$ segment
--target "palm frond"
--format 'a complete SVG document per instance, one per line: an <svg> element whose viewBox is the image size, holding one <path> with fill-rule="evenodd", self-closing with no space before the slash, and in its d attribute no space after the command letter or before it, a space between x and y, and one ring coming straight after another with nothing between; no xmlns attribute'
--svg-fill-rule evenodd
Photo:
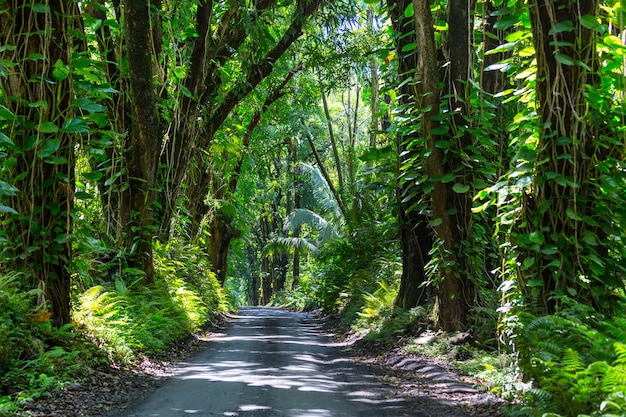
<svg viewBox="0 0 626 417"><path fill-rule="evenodd" d="M314 191L314 195L323 209L332 211L338 218L342 216L339 206L327 182L321 172L319 168L313 165L305 163L301 163L299 166L301 170L309 175L315 187Z"/></svg>
<svg viewBox="0 0 626 417"><path fill-rule="evenodd" d="M285 230L294 230L305 224L307 224L319 231L317 241L319 247L333 239L338 237L338 233L332 224L318 214L308 209L296 209L290 213L285 222L284 227Z"/></svg>
<svg viewBox="0 0 626 417"><path fill-rule="evenodd" d="M290 253L297 250L301 253L309 253L307 252L315 253L319 252L318 247L304 238L294 237L275 237L266 244L262 251L262 255L263 257L275 254L284 253Z"/></svg>

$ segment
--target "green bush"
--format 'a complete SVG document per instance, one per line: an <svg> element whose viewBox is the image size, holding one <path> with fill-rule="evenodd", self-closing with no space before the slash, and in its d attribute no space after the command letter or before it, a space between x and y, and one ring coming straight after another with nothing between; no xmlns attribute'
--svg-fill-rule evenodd
<svg viewBox="0 0 626 417"><path fill-rule="evenodd" d="M297 311L310 311L320 307L311 287L311 277L307 274L305 274L300 277L299 284L293 289L280 291L273 296L270 302L271 305L285 308Z"/></svg>
<svg viewBox="0 0 626 417"><path fill-rule="evenodd" d="M0 415L15 413L21 403L31 401L75 379L86 369L108 364L128 365L138 360L142 354L157 352L201 327L216 313L229 309L228 296L210 271L208 257L201 248L174 242L169 245L155 245L155 265L157 272L154 285L143 286L141 271L123 267L123 262L115 261L119 268L114 275L90 276L92 252L85 256L85 262L77 262L76 266L83 269L76 271L73 301L73 324L58 328L52 327L44 304L39 311L32 306L40 290L22 291L19 274L0 276ZM84 290L86 282L96 284Z"/></svg>
<svg viewBox="0 0 626 417"><path fill-rule="evenodd" d="M349 238L336 239L325 245L317 258L319 267L315 271L313 288L322 308L328 313L340 313L346 323L352 323L358 318L358 314L366 303L365 296L371 295L379 289L379 282L383 282L392 288L397 279L395 272L399 269L394 249L383 239L384 233L380 233L376 228L368 228L359 231Z"/></svg>

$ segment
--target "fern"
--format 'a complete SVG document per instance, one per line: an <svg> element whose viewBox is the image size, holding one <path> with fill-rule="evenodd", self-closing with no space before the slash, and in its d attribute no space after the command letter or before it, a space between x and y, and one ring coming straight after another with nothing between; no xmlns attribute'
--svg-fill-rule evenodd
<svg viewBox="0 0 626 417"><path fill-rule="evenodd" d="M617 356L614 362L617 365L626 365L626 344L620 342L616 342L614 345L614 349Z"/></svg>

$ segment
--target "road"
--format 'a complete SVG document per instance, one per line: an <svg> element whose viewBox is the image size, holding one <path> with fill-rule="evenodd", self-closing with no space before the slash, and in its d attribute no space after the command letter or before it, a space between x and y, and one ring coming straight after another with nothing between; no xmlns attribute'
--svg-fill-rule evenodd
<svg viewBox="0 0 626 417"><path fill-rule="evenodd" d="M307 313L295 313L271 308L242 308L224 334L218 334L196 355L186 362L179 364L174 374L159 388L146 397L145 401L122 415L129 417L231 416L246 417L346 417L361 416L366 417L443 416L464 415L457 412L438 414L416 408L416 403L393 397L393 387L380 380L368 366L350 359L321 328L320 322Z"/></svg>

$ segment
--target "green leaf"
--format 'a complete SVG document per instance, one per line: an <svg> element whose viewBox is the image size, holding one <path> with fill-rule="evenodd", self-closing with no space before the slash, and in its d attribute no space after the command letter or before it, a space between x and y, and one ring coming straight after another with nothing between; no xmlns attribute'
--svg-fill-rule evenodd
<svg viewBox="0 0 626 417"><path fill-rule="evenodd" d="M24 142L23 150L25 151L29 151L35 148L39 142L37 136L32 135L26 138Z"/></svg>
<svg viewBox="0 0 626 417"><path fill-rule="evenodd" d="M558 53L556 53L555 56L556 58L561 64L571 66L575 65L576 63L572 58L566 55Z"/></svg>
<svg viewBox="0 0 626 417"><path fill-rule="evenodd" d="M18 212L14 209L10 207L3 205L0 204L0 213L18 214Z"/></svg>
<svg viewBox="0 0 626 417"><path fill-rule="evenodd" d="M449 148L452 144L452 142L448 140L438 140L435 145L438 148L443 148L441 149Z"/></svg>
<svg viewBox="0 0 626 417"><path fill-rule="evenodd" d="M82 110L86 111L90 113L95 113L105 111L106 107L98 103L96 103L87 98L77 98L79 99L74 100L73 104L78 108Z"/></svg>
<svg viewBox="0 0 626 417"><path fill-rule="evenodd" d="M506 16L501 18L494 24L493 28L503 30L505 30L518 23L519 21L519 16L515 15L509 15L511 16Z"/></svg>
<svg viewBox="0 0 626 417"><path fill-rule="evenodd" d="M523 268L526 269L530 268L531 267L535 264L535 257L528 257L524 259L523 264Z"/></svg>
<svg viewBox="0 0 626 417"><path fill-rule="evenodd" d="M70 74L70 71L68 66L59 59L55 62L52 74L55 79L59 81L65 80Z"/></svg>
<svg viewBox="0 0 626 417"><path fill-rule="evenodd" d="M405 17L409 18L413 16L414 16L414 7L412 1L407 7L404 12Z"/></svg>
<svg viewBox="0 0 626 417"><path fill-rule="evenodd" d="M108 122L108 121L107 117L105 113L92 113L88 115L87 114L86 118L91 121L95 123L98 127L102 128L106 126Z"/></svg>
<svg viewBox="0 0 626 417"><path fill-rule="evenodd" d="M402 52L406 52L411 51L417 48L417 44L416 42L412 42L402 47Z"/></svg>
<svg viewBox="0 0 626 417"><path fill-rule="evenodd" d="M537 243L535 244L541 245L545 242L545 238L543 234L540 232L534 231L529 234L529 240L533 243Z"/></svg>
<svg viewBox="0 0 626 417"><path fill-rule="evenodd" d="M184 96L185 96L191 99L194 99L194 97L190 90L187 87L183 85L181 85L180 88Z"/></svg>
<svg viewBox="0 0 626 417"><path fill-rule="evenodd" d="M18 193L18 188L4 181L0 180L0 195L10 196L14 196Z"/></svg>
<svg viewBox="0 0 626 417"><path fill-rule="evenodd" d="M44 157L44 162L48 164L54 165L58 165L67 164L68 160L65 156L60 156L52 155L45 158Z"/></svg>
<svg viewBox="0 0 626 417"><path fill-rule="evenodd" d="M470 189L470 185L467 185L459 183L455 183L453 187L453 191L456 193L462 194L467 192Z"/></svg>
<svg viewBox="0 0 626 417"><path fill-rule="evenodd" d="M82 191L78 191L75 193L75 197L80 200L91 200L95 199L95 197L89 193Z"/></svg>
<svg viewBox="0 0 626 417"><path fill-rule="evenodd" d="M40 13L46 13L50 12L50 9L48 5L40 3L34 3L32 6L32 8L35 12Z"/></svg>
<svg viewBox="0 0 626 417"><path fill-rule="evenodd" d="M442 176L440 181L443 183L448 183L454 180L455 178L455 177L454 173L448 173L443 176Z"/></svg>
<svg viewBox="0 0 626 417"><path fill-rule="evenodd" d="M12 121L16 119L16 115L12 112L6 107L4 105L0 104L0 120L5 121Z"/></svg>
<svg viewBox="0 0 626 417"><path fill-rule="evenodd" d="M578 221L582 221L583 219L583 217L579 214L572 208L567 208L566 210L566 214L570 219Z"/></svg>
<svg viewBox="0 0 626 417"><path fill-rule="evenodd" d="M549 35L551 35L555 33L567 32L571 32L575 30L575 28L573 22L569 20L559 22L554 25L549 31Z"/></svg>
<svg viewBox="0 0 626 417"><path fill-rule="evenodd" d="M552 244L541 249L541 252L546 255L553 255L558 253L558 248Z"/></svg>
<svg viewBox="0 0 626 417"><path fill-rule="evenodd" d="M443 219L441 218L437 218L432 220L427 224L431 227L436 227L442 224L443 223Z"/></svg>
<svg viewBox="0 0 626 417"><path fill-rule="evenodd" d="M61 132L70 133L85 133L89 132L89 127L86 122L82 119L78 118L73 119L69 120L64 123L62 129L61 127Z"/></svg>
<svg viewBox="0 0 626 417"><path fill-rule="evenodd" d="M551 267L555 268L559 268L561 267L561 263L560 259L553 259L547 266L546 264L546 268Z"/></svg>
<svg viewBox="0 0 626 417"><path fill-rule="evenodd" d="M45 158L50 156L56 152L59 149L60 145L60 140L57 138L54 139L46 140L43 144L41 148L37 153L37 156L41 158Z"/></svg>
<svg viewBox="0 0 626 417"><path fill-rule="evenodd" d="M0 145L6 145L11 147L15 146L15 144L13 140L8 136L2 132L0 132Z"/></svg>
<svg viewBox="0 0 626 417"><path fill-rule="evenodd" d="M81 174L86 180L91 181L96 181L103 177L103 173L101 172L85 172Z"/></svg>
<svg viewBox="0 0 626 417"><path fill-rule="evenodd" d="M436 135L443 135L448 133L448 128L445 126L441 126L439 127L434 128L431 130L431 134Z"/></svg>
<svg viewBox="0 0 626 417"><path fill-rule="evenodd" d="M584 232L583 230L583 234L582 238L584 242L591 246L597 246L598 244L597 235L589 230L585 230Z"/></svg>
<svg viewBox="0 0 626 417"><path fill-rule="evenodd" d="M59 131L58 126L54 123L50 121L45 121L38 126L38 131L42 133L55 133Z"/></svg>

